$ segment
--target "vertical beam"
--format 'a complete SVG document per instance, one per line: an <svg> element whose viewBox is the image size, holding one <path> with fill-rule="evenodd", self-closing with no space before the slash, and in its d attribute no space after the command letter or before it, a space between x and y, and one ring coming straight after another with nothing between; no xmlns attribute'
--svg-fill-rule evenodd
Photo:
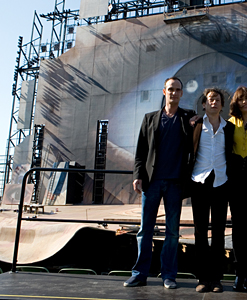
<svg viewBox="0 0 247 300"><path fill-rule="evenodd" d="M50 46L49 57L52 58L54 57L53 49L55 53L56 51L56 57L58 57L61 53L60 51L61 47L60 42L61 44L62 28L62 24L64 20L64 14L65 0L63 0L59 3L58 4L58 0L56 0L53 14L52 19L52 28L51 35ZM59 6L62 6L62 12L59 11ZM57 49L53 48L55 45L59 45ZM59 28L57 32L56 27L59 26Z"/></svg>
<svg viewBox="0 0 247 300"><path fill-rule="evenodd" d="M16 97L17 90L16 92L17 85L19 72L20 64L21 53L22 49L22 45L23 37L20 36L18 40L18 48L19 48L17 52L18 55L16 59L16 63L14 75L14 81L12 91L13 98L11 114L10 125L9 130L8 143L6 157L6 161L5 172L3 189L3 192L5 188L5 184L9 182L10 168L11 159L10 156L10 148L11 144L14 145L14 144L12 141L12 135L13 125Z"/></svg>
<svg viewBox="0 0 247 300"><path fill-rule="evenodd" d="M104 170L106 165L106 157L107 145L108 125L108 121L104 120L99 121L98 119L97 126L96 144L95 151L95 162L94 169L99 170ZM104 198L104 194L105 174L103 173L97 173L99 174L94 174L93 191L93 198L92 202L96 204L103 204Z"/></svg>
<svg viewBox="0 0 247 300"><path fill-rule="evenodd" d="M4 179L4 184L3 189L5 188L5 184L9 182L10 178L9 177L12 171L11 166L12 161L11 161L13 153L10 153L11 148L15 148L25 137L25 130L19 129L19 130L14 128L14 125L17 124L17 119L15 116L18 112L16 101L16 97L20 100L20 89L17 89L18 79L20 75L22 80L27 80L31 78L29 77L35 78L35 87L33 96L30 122L30 126L28 130L28 134L31 134L34 110L34 106L36 94L35 92L37 83L39 68L39 52L40 54L43 27L35 10L34 15L32 29L30 42L23 46L23 38L19 36L18 45L18 49L16 61L17 63L15 68L14 77L14 81L12 91L13 99L9 132L8 143L7 147L6 160L5 172ZM23 48L27 47L29 52L27 56ZM24 65L19 64L23 55L24 61Z"/></svg>

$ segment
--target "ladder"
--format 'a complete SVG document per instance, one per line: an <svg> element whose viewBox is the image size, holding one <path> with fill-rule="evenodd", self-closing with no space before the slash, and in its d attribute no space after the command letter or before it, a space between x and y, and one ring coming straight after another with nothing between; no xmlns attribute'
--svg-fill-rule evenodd
<svg viewBox="0 0 247 300"><path fill-rule="evenodd" d="M32 159L31 168L37 167L41 167L42 158L42 154L44 135L44 125L39 125L35 124L34 127L34 137L32 151ZM31 179L31 181L34 185L34 189L32 197L32 202L38 203L39 199L38 198L39 187L40 179L40 171L35 171L30 175Z"/></svg>
<svg viewBox="0 0 247 300"><path fill-rule="evenodd" d="M105 169L106 165L106 156L107 146L108 124L108 120L98 120L97 125L96 145L95 154L95 162L94 169L98 169L102 170ZM93 192L93 197L92 202L95 204L102 204L104 199L104 193L105 177L105 173L95 173L94 175Z"/></svg>
<svg viewBox="0 0 247 300"><path fill-rule="evenodd" d="M48 190L46 196L46 200L45 205L53 205L53 203L54 203L56 199L53 198L56 198L56 194L55 196L52 192L56 176L56 172L51 172L51 174L49 180L49 185Z"/></svg>

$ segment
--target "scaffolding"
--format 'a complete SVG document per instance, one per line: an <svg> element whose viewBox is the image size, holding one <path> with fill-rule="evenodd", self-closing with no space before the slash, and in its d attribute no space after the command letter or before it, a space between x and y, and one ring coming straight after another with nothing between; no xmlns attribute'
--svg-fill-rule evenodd
<svg viewBox="0 0 247 300"><path fill-rule="evenodd" d="M105 170L106 164L107 141L108 131L108 120L98 120L97 125L96 143L95 150L95 160L94 169L97 170ZM105 173L95 173L94 175L93 190L93 196L92 203L97 204L103 204L104 198L105 177Z"/></svg>
<svg viewBox="0 0 247 300"><path fill-rule="evenodd" d="M31 168L34 168L41 167L42 150L43 148L44 131L45 125L39 125L35 124L34 127L34 131L33 135L34 137L33 142L32 155L32 159ZM39 202L40 188L40 171L36 171L31 174L30 179L31 181L34 185L34 189L32 197L32 202L36 202L37 203Z"/></svg>
<svg viewBox="0 0 247 300"><path fill-rule="evenodd" d="M19 37L18 42L18 47L15 70L14 71L14 82L12 86L12 94L13 98L11 116L9 133L9 137L7 143L7 148L5 164L4 180L2 186L2 195L5 187L5 184L9 183L11 179L11 175L13 167L13 161L14 151L15 147L19 144L24 140L26 136L32 134L34 112L35 108L35 103L38 80L39 70L39 60L40 46L42 37L43 27L37 14L35 10L32 29L30 42L26 44L23 44L23 37ZM29 81L27 80L34 80L34 90L33 99L31 107L31 115L29 127L25 129L18 129L17 127L18 121L19 105L21 97L21 85L24 80Z"/></svg>
<svg viewBox="0 0 247 300"><path fill-rule="evenodd" d="M33 123L34 117L40 65L40 60L49 58L50 59L56 58L72 47L75 40L75 31L71 29L80 24L77 22L79 11L64 10L65 0L61 1L55 0L54 12L38 16L35 10L30 42L23 44L23 37L19 37L18 42L18 47L15 70L14 71L14 80L12 88L12 94L13 98L10 125L9 136L7 143L7 148L4 165L5 170L0 173L1 178L0 181L0 196L2 196L4 191L5 185L11 181L11 175L13 168L13 159L15 147L23 141L27 135L35 134L33 143L37 142L37 132L41 132L41 130L37 131L37 125ZM30 125L27 129L17 129L19 108L21 93L21 84L24 81L34 80L34 92L32 102ZM44 18L52 22L51 38L50 43L43 44L42 41L43 27L40 18ZM31 180L35 185L33 200L37 202L37 194L39 183L39 174L35 174ZM37 152L37 148L33 146L33 159L32 164L37 161L41 166L41 152Z"/></svg>
<svg viewBox="0 0 247 300"><path fill-rule="evenodd" d="M7 149L5 157L5 163L1 158L0 183L0 197L2 196L6 184L11 181L11 175L13 167L14 148L23 141L26 136L34 133L35 124L33 123L34 117L40 65L40 60L45 59L52 59L58 57L73 47L75 43L76 29L79 26L85 26L102 22L110 22L130 18L134 18L157 14L164 14L166 23L174 20L167 20L167 13L178 13L185 12L184 9L189 10L194 10L197 8L208 7L212 5L222 5L226 4L223 0L193 0L188 0L189 6L186 1L168 0L163 1L159 0L137 0L133 1L113 0L109 0L108 10L108 14L104 16L99 16L79 19L79 10L65 10L65 0L55 0L54 11L46 14L42 14L38 15L35 10L34 15L30 42L23 44L23 38L19 36L18 43L18 47L12 92L13 100L10 124L9 135L7 142ZM31 113L31 119L29 128L25 129L17 129L19 106L21 91L21 83L25 80L35 80L35 85ZM46 43L42 42L43 26L41 22L41 18L52 23L50 42ZM241 1L227 1L227 4ZM199 3L200 4L191 6L190 3Z"/></svg>

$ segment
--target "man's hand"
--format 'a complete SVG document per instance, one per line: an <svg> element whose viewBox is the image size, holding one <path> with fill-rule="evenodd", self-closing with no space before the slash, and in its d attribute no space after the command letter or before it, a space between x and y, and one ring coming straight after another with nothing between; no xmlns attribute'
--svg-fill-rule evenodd
<svg viewBox="0 0 247 300"><path fill-rule="evenodd" d="M199 115L196 115L192 117L189 121L190 126L194 127L197 121L201 118L203 118Z"/></svg>
<svg viewBox="0 0 247 300"><path fill-rule="evenodd" d="M133 181L133 187L136 193L137 192L139 195L142 191L142 180L141 179L137 179Z"/></svg>

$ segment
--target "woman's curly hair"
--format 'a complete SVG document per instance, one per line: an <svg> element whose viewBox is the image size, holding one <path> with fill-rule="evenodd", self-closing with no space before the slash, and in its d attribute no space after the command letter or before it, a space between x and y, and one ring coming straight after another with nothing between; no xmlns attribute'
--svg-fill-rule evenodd
<svg viewBox="0 0 247 300"><path fill-rule="evenodd" d="M244 98L246 98L247 100L247 88L243 86L239 86L241 87L238 87L234 94L230 103L230 115L235 117L239 119L242 119L242 114L238 104L238 101Z"/></svg>

